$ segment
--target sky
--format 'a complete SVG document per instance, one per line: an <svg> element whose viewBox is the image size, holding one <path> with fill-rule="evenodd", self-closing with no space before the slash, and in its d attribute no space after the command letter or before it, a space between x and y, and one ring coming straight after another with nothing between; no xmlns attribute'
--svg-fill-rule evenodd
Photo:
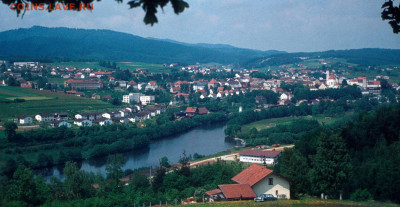
<svg viewBox="0 0 400 207"><path fill-rule="evenodd" d="M167 39L190 43L230 44L237 47L264 50L278 50L290 52L305 52L347 49L370 48L385 48L400 49L400 34L393 34L392 29L388 23L381 20L381 6L384 0L186 0L191 7L177 16L173 11L170 4L157 14L159 22L153 26L145 25L143 21L144 13L141 8L130 9L126 0L122 3L111 0L94 1L94 9L90 11L54 11L50 13L46 11L27 11L23 18L19 17L6 4L0 4L0 31L21 28L27 28L37 25L49 27L63 27L93 29L106 29L128 33L144 37Z"/></svg>

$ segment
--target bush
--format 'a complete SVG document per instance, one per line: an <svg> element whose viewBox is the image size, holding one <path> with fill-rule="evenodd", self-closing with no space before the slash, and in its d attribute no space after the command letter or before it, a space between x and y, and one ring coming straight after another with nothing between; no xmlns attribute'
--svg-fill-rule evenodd
<svg viewBox="0 0 400 207"><path fill-rule="evenodd" d="M352 195L351 193L350 199L354 201L363 201L372 200L373 198L370 192L366 189L357 189Z"/></svg>

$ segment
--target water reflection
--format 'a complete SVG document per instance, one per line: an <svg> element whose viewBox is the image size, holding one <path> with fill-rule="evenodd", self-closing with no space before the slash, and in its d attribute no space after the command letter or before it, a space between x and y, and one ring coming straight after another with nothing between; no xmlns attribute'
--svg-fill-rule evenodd
<svg viewBox="0 0 400 207"><path fill-rule="evenodd" d="M181 155L185 151L187 155L192 155L196 153L203 155L208 155L224 151L233 147L234 147L235 143L225 139L224 130L227 126L223 125L213 125L211 126L200 127L185 133L160 140L155 141L147 148L125 153L124 154L126 161L122 168L123 170L130 169L134 169L151 166L155 167L159 165L160 159L165 156L168 158L170 163L175 163L179 161ZM86 160L81 163L81 169L89 172L100 173L105 175L106 171L106 167L107 157L103 157L99 158ZM49 176L55 176L63 180L62 170L58 166L50 169L42 175L49 180Z"/></svg>

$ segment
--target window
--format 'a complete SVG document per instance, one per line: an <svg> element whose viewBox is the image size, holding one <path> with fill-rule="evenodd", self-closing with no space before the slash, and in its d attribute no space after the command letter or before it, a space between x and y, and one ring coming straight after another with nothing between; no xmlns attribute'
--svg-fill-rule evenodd
<svg viewBox="0 0 400 207"><path fill-rule="evenodd" d="M273 185L273 178L268 178L268 181L269 185Z"/></svg>

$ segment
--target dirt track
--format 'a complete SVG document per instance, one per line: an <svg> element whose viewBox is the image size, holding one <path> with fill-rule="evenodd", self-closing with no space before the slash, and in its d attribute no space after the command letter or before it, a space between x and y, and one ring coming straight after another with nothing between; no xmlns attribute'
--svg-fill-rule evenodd
<svg viewBox="0 0 400 207"><path fill-rule="evenodd" d="M234 153L230 154L211 158L205 160L190 162L190 167L193 168L204 165L211 164L217 162L217 159L226 160L234 160L239 158L239 153ZM265 149L265 151L282 151L286 148L292 148L295 146L293 145L286 145L288 146L274 147L276 148Z"/></svg>

